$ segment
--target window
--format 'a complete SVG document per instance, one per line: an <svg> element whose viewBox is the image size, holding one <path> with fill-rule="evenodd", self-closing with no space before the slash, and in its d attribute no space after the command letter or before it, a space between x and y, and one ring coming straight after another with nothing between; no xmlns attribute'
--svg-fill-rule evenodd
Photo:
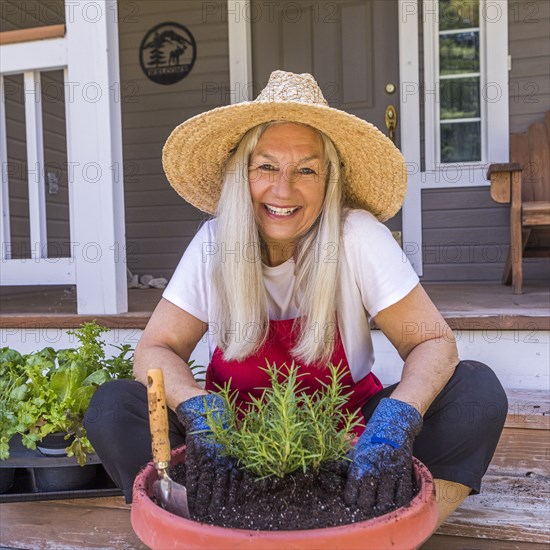
<svg viewBox="0 0 550 550"><path fill-rule="evenodd" d="M480 9L479 0L439 0L438 5L438 38L437 42L439 67L439 148L437 160L441 163L474 162L482 160L481 104L480 97L481 89L480 20Z"/></svg>
<svg viewBox="0 0 550 550"><path fill-rule="evenodd" d="M508 92L508 47L507 4L505 0L421 0L422 10L423 68L422 81L424 88L424 120L423 129L424 145L422 171L433 175L433 186L441 186L441 181L437 182L438 172L468 166L452 183L456 185L473 185L485 180L483 167L490 162L507 162L509 153Z"/></svg>

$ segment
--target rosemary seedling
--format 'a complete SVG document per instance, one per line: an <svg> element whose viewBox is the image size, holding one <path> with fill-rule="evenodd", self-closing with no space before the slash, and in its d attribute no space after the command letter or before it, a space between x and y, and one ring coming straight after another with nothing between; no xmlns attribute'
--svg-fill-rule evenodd
<svg viewBox="0 0 550 550"><path fill-rule="evenodd" d="M322 383L323 389L312 395L306 394L300 380L299 367L293 363L288 369L285 363L280 368L266 360L266 371L269 375L272 386L265 389L259 399L253 398L250 408L239 418L236 403L237 393L230 390L230 383L219 389L219 395L224 399L228 414L222 418L209 409L206 414L206 420L211 429L211 437L222 446L226 455L237 459L239 464L260 478L273 476L282 477L293 472L310 468L317 470L322 463L345 459L354 438L353 429L361 423L360 413L348 414L342 409L351 394L344 392L342 381L345 372L343 368L329 364L330 380Z"/></svg>

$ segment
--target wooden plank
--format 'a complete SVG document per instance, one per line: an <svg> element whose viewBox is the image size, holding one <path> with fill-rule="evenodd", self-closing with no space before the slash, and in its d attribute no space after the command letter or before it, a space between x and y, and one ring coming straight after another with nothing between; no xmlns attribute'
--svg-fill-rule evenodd
<svg viewBox="0 0 550 550"><path fill-rule="evenodd" d="M544 123L533 123L528 130L528 138L530 157L530 163L533 168L532 173L533 177L531 183L533 190L533 201L550 201L550 145L546 128Z"/></svg>
<svg viewBox="0 0 550 550"><path fill-rule="evenodd" d="M540 476L550 476L550 437L547 428L537 429L522 429L505 427L502 433L496 450L492 460L491 465L499 469L503 472L512 473L523 476L531 475Z"/></svg>
<svg viewBox="0 0 550 550"><path fill-rule="evenodd" d="M548 546L544 544L538 544L531 542L507 541L492 539L483 539L470 537L435 534L425 543L421 546L420 550L519 550L548 550Z"/></svg>
<svg viewBox="0 0 550 550"><path fill-rule="evenodd" d="M548 500L550 496L550 481L548 477L536 476L531 478L507 475L493 467L483 481L481 493L470 497L447 519L437 532L437 534L497 540L529 542L541 544L550 544L550 540Z"/></svg>
<svg viewBox="0 0 550 550"><path fill-rule="evenodd" d="M512 161L523 165L524 169L522 179L527 180L528 174L531 168L529 165L529 150L528 137L526 133L510 135L510 157ZM522 200L527 201L533 200L532 188L528 185L522 186Z"/></svg>
<svg viewBox="0 0 550 550"><path fill-rule="evenodd" d="M491 197L495 202L500 203L510 203L510 172L500 172L496 171L490 175L490 179L491 183L490 190Z"/></svg>
<svg viewBox="0 0 550 550"><path fill-rule="evenodd" d="M540 201L534 202L524 202L522 206L522 225L527 226L550 225L550 202Z"/></svg>
<svg viewBox="0 0 550 550"><path fill-rule="evenodd" d="M510 246L511 258L512 280L514 294L521 294L523 282L522 259L523 246L522 241L521 213L522 191L522 178L521 173L513 171L511 185L511 200L510 217L511 239Z"/></svg>
<svg viewBox="0 0 550 550"><path fill-rule="evenodd" d="M548 392L539 390L511 389L506 390L509 407L506 422L506 428L537 429L550 430L550 397Z"/></svg>
<svg viewBox="0 0 550 550"><path fill-rule="evenodd" d="M129 313L117 315L79 315L75 314L71 315L55 314L37 316L21 314L9 314L0 316L0 328L10 328L19 329L30 328L34 329L41 328L78 328L82 323L96 321L99 325L111 328L131 328L144 329L151 315L150 311L142 313Z"/></svg>
<svg viewBox="0 0 550 550"><path fill-rule="evenodd" d="M8 31L0 32L0 45L11 44L39 40L64 37L65 33L65 24L59 24L57 25L49 25L25 29L21 29Z"/></svg>
<svg viewBox="0 0 550 550"><path fill-rule="evenodd" d="M126 504L123 496L111 496L109 497L98 497L82 499L66 499L50 502L55 502L61 506L66 505L64 506L82 505L84 504L91 508L109 508L131 510L131 504Z"/></svg>
<svg viewBox="0 0 550 550"><path fill-rule="evenodd" d="M2 519L2 546L13 548L45 548L59 550L69 550L90 548L99 549L107 548L121 550L146 550L146 546L142 544L133 531L130 522L130 511L125 509L91 506L87 505L85 498L78 502L74 501L70 506L60 501L29 502L0 504L0 515Z"/></svg>
<svg viewBox="0 0 550 550"><path fill-rule="evenodd" d="M522 296L512 296L509 290L498 284L472 283L453 283L435 284L425 283L423 287L442 314L451 317L468 317L473 318L489 316L508 316L529 317L548 316L548 306L550 295L547 285L526 287L525 292Z"/></svg>

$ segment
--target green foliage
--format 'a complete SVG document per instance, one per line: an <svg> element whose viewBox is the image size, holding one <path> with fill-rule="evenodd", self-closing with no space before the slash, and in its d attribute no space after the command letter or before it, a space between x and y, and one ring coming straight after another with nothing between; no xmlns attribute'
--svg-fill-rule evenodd
<svg viewBox="0 0 550 550"><path fill-rule="evenodd" d="M9 441L15 433L21 433L23 445L33 449L48 433L67 432L66 439L72 439L65 451L70 456L76 456L80 465L85 463L87 453L93 452L82 422L91 399L98 386L111 379L131 377L133 356L129 345L116 346L120 353L109 360L105 358L104 343L99 337L108 330L91 321L68 333L75 336L80 345L76 348L58 350L48 347L25 356L9 348L0 348L0 459L9 458Z"/></svg>
<svg viewBox="0 0 550 550"><path fill-rule="evenodd" d="M0 371L0 461L9 457L9 440L18 432L19 428L18 410L21 403L26 399L27 388L25 381L22 356L17 351L6 348L0 348L0 364L2 368Z"/></svg>
<svg viewBox="0 0 550 550"><path fill-rule="evenodd" d="M210 436L222 446L227 455L238 460L239 464L260 478L273 476L282 477L297 470L316 469L324 462L344 459L350 449L354 437L353 430L360 422L359 414L347 414L342 410L350 395L343 393L342 379L345 371L330 363L330 382L322 383L323 389L313 395L306 394L299 380L300 376L298 367L293 364L288 369L284 363L280 369L266 361L266 370L271 380L271 387L265 389L259 399L255 398L242 419L238 418L236 403L236 392L231 392L229 384L220 389L220 395L225 401L228 414L222 418L211 410L206 413L207 424L212 428Z"/></svg>

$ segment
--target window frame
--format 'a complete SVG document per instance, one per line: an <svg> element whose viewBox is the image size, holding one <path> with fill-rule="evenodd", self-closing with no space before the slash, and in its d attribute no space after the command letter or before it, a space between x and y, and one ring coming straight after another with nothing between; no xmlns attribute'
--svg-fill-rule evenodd
<svg viewBox="0 0 550 550"><path fill-rule="evenodd" d="M451 185L445 185L444 178L435 178L438 182L433 187L444 187L474 185L482 184L478 177L472 176L477 172L481 173L489 163L507 159L509 154L508 61L508 39L507 16L508 4L506 0L480 0L479 33L480 89L480 131L481 159L477 161L451 162L441 162L440 78L439 55L439 0L423 0L424 78L424 99L425 109L424 132L424 163L426 172L440 172L455 168L462 173L458 180L454 177Z"/></svg>

